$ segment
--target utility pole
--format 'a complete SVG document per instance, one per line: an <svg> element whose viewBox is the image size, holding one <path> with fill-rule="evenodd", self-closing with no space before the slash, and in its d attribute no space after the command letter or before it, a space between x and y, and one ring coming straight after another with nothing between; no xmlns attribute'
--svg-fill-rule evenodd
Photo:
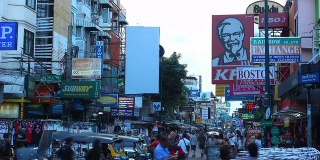
<svg viewBox="0 0 320 160"><path fill-rule="evenodd" d="M269 116L264 118L270 120L272 111L270 103L271 99L270 98L270 86L269 67L269 33L268 35L269 30L268 21L269 23L268 13L269 11L268 0L265 0L265 12L264 10L265 16L265 100L264 105L265 111L266 113L264 114ZM270 138L267 137L268 133L272 132L271 131L271 128L269 127L266 128L267 133L265 135L265 146L267 147L271 146ZM268 113L269 111L269 115Z"/></svg>
<svg viewBox="0 0 320 160"><path fill-rule="evenodd" d="M66 69L66 81L70 81L71 80L72 64L72 29L73 29L72 25L69 25L68 28L68 32L67 47ZM68 118L68 122L70 122L70 101L69 99L65 99L64 113L67 117Z"/></svg>
<svg viewBox="0 0 320 160"><path fill-rule="evenodd" d="M266 108L270 108L270 85L269 68L269 45L268 40L269 42L269 37L268 30L269 32L268 23L268 13L269 11L268 0L265 0L265 33L265 82L265 103L264 103ZM270 118L269 116L268 120Z"/></svg>

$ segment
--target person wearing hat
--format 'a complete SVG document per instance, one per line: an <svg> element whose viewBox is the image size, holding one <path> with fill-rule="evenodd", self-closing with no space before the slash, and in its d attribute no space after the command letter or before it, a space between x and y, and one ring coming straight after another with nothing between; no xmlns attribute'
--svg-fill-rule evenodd
<svg viewBox="0 0 320 160"><path fill-rule="evenodd" d="M157 146L154 151L154 160L175 160L179 157L176 155L170 156L170 153L168 149L168 137L166 136L161 136L160 141L160 142Z"/></svg>
<svg viewBox="0 0 320 160"><path fill-rule="evenodd" d="M65 145L60 148L57 152L58 156L61 160L74 160L74 153L71 147L73 144L73 138L71 137L67 138L65 140Z"/></svg>

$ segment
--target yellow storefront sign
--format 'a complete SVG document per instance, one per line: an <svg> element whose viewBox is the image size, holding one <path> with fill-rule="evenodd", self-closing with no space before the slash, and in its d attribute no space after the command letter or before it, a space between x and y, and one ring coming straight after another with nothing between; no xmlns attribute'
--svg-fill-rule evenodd
<svg viewBox="0 0 320 160"><path fill-rule="evenodd" d="M275 86L274 99L275 101L279 101L282 99L278 97L278 88L281 83L279 82L277 82Z"/></svg>
<svg viewBox="0 0 320 160"><path fill-rule="evenodd" d="M196 123L202 123L202 119L198 118L196 119Z"/></svg>
<svg viewBox="0 0 320 160"><path fill-rule="evenodd" d="M231 85L229 84L216 84L215 87L216 85L215 90L215 96L218 97L224 97L225 95L224 96L225 90L224 92L225 87L227 87Z"/></svg>

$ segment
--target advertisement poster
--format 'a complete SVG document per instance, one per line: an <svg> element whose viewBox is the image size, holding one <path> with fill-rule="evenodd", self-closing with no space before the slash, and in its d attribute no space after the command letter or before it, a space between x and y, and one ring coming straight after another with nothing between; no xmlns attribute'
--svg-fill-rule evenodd
<svg viewBox="0 0 320 160"><path fill-rule="evenodd" d="M250 37L254 37L254 16L249 14L242 14L238 15L213 15L212 18L212 84L226 84L235 83L236 77L236 66L247 66L251 65L250 60L250 51L249 53L250 45Z"/></svg>

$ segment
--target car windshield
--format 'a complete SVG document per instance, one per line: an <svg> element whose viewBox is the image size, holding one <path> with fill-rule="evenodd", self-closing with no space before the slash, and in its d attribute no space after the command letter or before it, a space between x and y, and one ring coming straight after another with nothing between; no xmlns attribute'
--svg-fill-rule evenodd
<svg viewBox="0 0 320 160"><path fill-rule="evenodd" d="M134 145L135 144L131 141L124 141L124 147L133 147Z"/></svg>

